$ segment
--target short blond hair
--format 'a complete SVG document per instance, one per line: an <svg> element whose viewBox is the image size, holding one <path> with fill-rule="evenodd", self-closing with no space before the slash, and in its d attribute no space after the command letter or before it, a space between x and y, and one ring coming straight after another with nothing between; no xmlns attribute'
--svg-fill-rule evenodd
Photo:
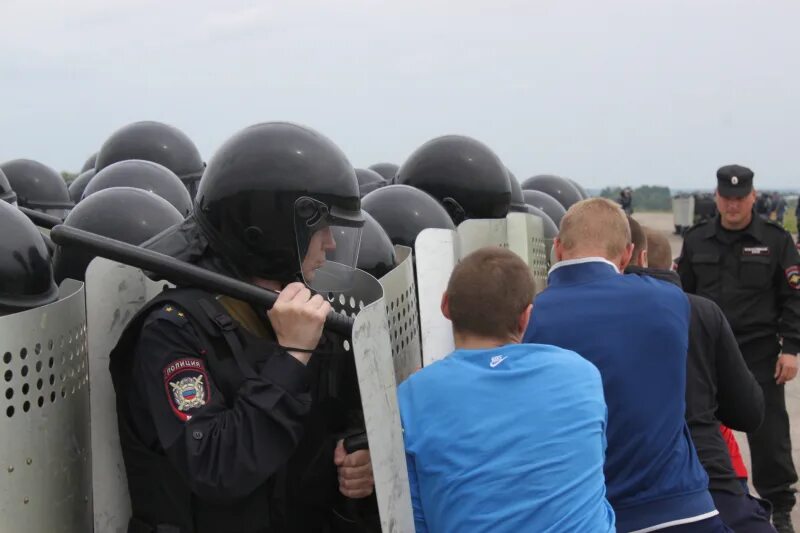
<svg viewBox="0 0 800 533"><path fill-rule="evenodd" d="M615 259L622 255L631 241L631 229L626 215L619 205L607 199L598 197L584 200L573 204L561 220L558 238L564 250L569 251L577 251L589 254L599 254L608 259Z"/></svg>

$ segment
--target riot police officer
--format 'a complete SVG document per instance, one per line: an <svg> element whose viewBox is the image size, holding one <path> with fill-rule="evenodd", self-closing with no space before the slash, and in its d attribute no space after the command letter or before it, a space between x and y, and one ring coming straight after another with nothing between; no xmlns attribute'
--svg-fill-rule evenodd
<svg viewBox="0 0 800 533"><path fill-rule="evenodd" d="M800 258L789 233L779 225L755 215L753 208L756 198L751 169L737 165L720 167L717 173L716 201L719 213L713 218L693 226L686 234L677 268L685 291L710 298L721 307L731 325L748 366L763 389L766 409L764 422L758 430L748 435L752 459L753 483L760 496L770 501L774 510L773 521L779 532L792 531L790 513L795 501L794 490L790 486L798 480L792 458L788 415L785 407L784 384L794 378L797 372L797 354L800 349Z"/></svg>
<svg viewBox="0 0 800 533"><path fill-rule="evenodd" d="M17 159L0 163L0 168L4 173L17 198L18 205L63 219L67 213L74 205L70 198L67 186L60 174L53 169L39 162L28 159Z"/></svg>
<svg viewBox="0 0 800 533"><path fill-rule="evenodd" d="M372 501L373 483L368 450L346 453L340 437L362 424L354 363L341 349L342 341L322 329L331 305L317 291L333 292L345 289L352 280L363 221L355 172L344 155L330 140L308 128L286 123L264 123L242 130L218 149L199 185L194 212L182 223L152 239L145 247L281 293L271 311L190 287L163 292L133 319L111 356L111 370L117 397L121 443L127 471L132 505L130 532L235 533L355 531L353 517L342 517L344 511Z"/></svg>
<svg viewBox="0 0 800 533"><path fill-rule="evenodd" d="M41 235L34 224L20 211L9 203L0 201L0 226L3 230L0 234L0 316L10 314L45 305L56 301L58 297L58 289L53 278L53 273L47 249Z"/></svg>
<svg viewBox="0 0 800 533"><path fill-rule="evenodd" d="M98 174L109 165L121 161L133 159L151 161L164 166L177 175L184 184L191 197L194 198L197 190L198 182L204 171L205 165L196 146L184 132L170 125L153 121L141 121L126 125L114 132L104 143L97 154L94 168Z"/></svg>

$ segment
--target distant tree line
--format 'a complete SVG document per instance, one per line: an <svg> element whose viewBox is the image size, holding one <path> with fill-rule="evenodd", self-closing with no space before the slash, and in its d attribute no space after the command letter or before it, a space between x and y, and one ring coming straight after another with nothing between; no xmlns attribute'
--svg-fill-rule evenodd
<svg viewBox="0 0 800 533"><path fill-rule="evenodd" d="M670 188L662 186L649 186L645 185L633 189L633 207L635 211L668 211L672 209ZM606 187L600 191L600 196L616 201L619 198L622 187L617 186L615 187Z"/></svg>

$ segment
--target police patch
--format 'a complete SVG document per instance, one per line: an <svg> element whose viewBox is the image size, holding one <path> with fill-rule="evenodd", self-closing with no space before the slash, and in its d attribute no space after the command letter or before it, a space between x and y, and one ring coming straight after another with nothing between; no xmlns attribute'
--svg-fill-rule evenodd
<svg viewBox="0 0 800 533"><path fill-rule="evenodd" d="M192 411L205 405L210 399L210 391L208 387L208 379L204 361L198 358L183 358L171 362L163 370L165 387L170 406L177 417L184 422L190 420Z"/></svg>
<svg viewBox="0 0 800 533"><path fill-rule="evenodd" d="M785 273L787 281L790 287L795 290L800 289L800 266L795 265L786 269Z"/></svg>

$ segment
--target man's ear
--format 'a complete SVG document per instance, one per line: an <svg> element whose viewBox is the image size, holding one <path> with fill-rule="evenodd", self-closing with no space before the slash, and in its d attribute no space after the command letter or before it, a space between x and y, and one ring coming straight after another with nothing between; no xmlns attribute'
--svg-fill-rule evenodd
<svg viewBox="0 0 800 533"><path fill-rule="evenodd" d="M554 252L555 250L555 262L559 262L563 260L563 246L559 238L555 237L553 244Z"/></svg>
<svg viewBox="0 0 800 533"><path fill-rule="evenodd" d="M617 266L620 268L620 272L624 272L625 268L629 265L633 254L634 247L633 243L628 243L626 246Z"/></svg>
<svg viewBox="0 0 800 533"><path fill-rule="evenodd" d="M532 313L533 305L529 304L526 308L520 315L518 321L518 327L520 342L524 335L530 321L530 318Z"/></svg>
<svg viewBox="0 0 800 533"><path fill-rule="evenodd" d="M449 308L449 303L448 294L443 292L440 308L443 315L446 319L451 320Z"/></svg>

